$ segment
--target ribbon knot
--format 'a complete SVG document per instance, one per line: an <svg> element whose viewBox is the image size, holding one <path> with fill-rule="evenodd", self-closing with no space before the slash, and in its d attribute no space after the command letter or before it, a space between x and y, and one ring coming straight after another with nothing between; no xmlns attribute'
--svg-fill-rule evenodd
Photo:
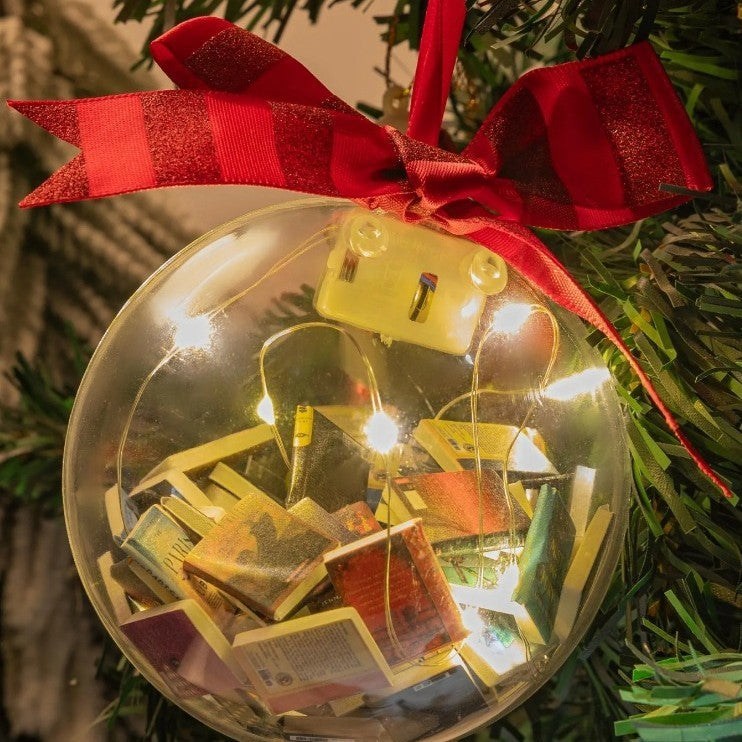
<svg viewBox="0 0 742 742"><path fill-rule="evenodd" d="M357 201L370 208L378 208L393 213L409 223L427 222L441 225L453 233L466 234L483 219L500 214L494 207L487 207L484 202L496 203L499 183L494 173L479 163L459 154L447 151L410 137L389 126L384 126L386 131L396 150L399 161L398 169L388 175L391 180L397 180L402 190L398 193Z"/></svg>
<svg viewBox="0 0 742 742"><path fill-rule="evenodd" d="M21 206L36 206L172 185L243 183L352 199L370 208L383 208L410 222L432 222L454 234L463 235L500 255L550 299L594 325L620 349L674 433L703 472L728 496L732 495L688 441L640 365L607 318L552 253L525 225L570 230L598 229L634 221L686 202L687 197L660 189L662 183L702 192L712 186L699 144L684 109L652 48L645 42L595 59L534 70L521 77L494 107L462 153L447 152L436 146L466 10L464 0L430 0L427 7L407 134L372 123L333 94L295 59L258 37L214 16L184 22L152 43L153 58L181 89L69 101L8 101L10 105L56 135L79 147L82 152L23 200Z"/></svg>

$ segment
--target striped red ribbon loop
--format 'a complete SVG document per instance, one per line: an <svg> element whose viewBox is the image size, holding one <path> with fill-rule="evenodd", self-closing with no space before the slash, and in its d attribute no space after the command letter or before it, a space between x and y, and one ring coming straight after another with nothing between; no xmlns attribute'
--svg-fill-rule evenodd
<svg viewBox="0 0 742 742"><path fill-rule="evenodd" d="M25 207L100 197L163 186L225 183L258 185L352 199L372 208L381 207L407 220L434 223L452 233L464 235L499 254L551 299L597 327L620 348L669 426L705 475L730 498L731 492L692 446L614 327L551 252L524 225L569 230L598 229L634 221L684 203L688 197L659 188L664 184L695 191L708 191L712 185L697 138L682 105L652 48L646 42L594 59L533 70L520 78L494 107L469 145L459 154L436 147L464 18L464 0L429 0L407 134L374 124L335 96L299 62L271 44L223 20L207 16L182 23L152 43L152 56L180 89L67 101L9 101L10 105L57 136L79 147L81 152L22 201Z"/></svg>

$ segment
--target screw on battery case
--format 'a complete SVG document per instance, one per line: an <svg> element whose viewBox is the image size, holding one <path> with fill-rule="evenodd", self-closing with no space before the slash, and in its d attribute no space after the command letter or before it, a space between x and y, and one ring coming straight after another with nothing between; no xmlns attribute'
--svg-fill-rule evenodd
<svg viewBox="0 0 742 742"><path fill-rule="evenodd" d="M402 341L457 355L466 354L480 319L487 296L501 292L507 283L507 269L503 260L491 252L468 241L438 231L404 223L395 217L359 209L346 218L338 231L337 241L331 250L325 271L315 294L315 307L322 316L377 333L386 340Z"/></svg>

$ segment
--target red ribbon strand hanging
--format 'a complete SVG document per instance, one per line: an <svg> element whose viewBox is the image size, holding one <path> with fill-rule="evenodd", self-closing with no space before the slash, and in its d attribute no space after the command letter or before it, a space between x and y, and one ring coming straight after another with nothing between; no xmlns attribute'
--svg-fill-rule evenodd
<svg viewBox="0 0 742 742"><path fill-rule="evenodd" d="M153 58L180 89L65 101L12 101L8 104L60 138L80 148L80 153L21 202L26 207L100 197L165 186L201 184L249 184L352 199L370 208L382 208L410 221L429 223L472 240L497 253L551 299L601 330L623 353L667 423L699 468L729 498L732 493L693 447L610 321L528 226L568 230L600 229L635 221L684 203L688 197L660 189L663 184L703 192L712 186L699 143L681 103L651 46L645 42L595 59L533 70L521 77L494 107L469 145L459 154L438 149L437 142L465 16L464 0L433 0L428 4L407 134L374 124L337 97L296 60L273 45L221 19L206 16L182 23L152 43Z"/></svg>

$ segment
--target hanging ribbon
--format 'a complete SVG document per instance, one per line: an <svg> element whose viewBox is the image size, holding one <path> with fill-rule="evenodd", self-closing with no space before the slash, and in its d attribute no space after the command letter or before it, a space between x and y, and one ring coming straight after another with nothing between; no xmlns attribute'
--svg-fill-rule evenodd
<svg viewBox="0 0 742 742"><path fill-rule="evenodd" d="M81 200L164 186L200 184L250 184L352 199L369 208L381 208L411 222L427 222L474 241L499 254L548 297L598 328L621 350L673 432L702 471L728 498L732 494L693 447L612 324L546 246L524 225L569 230L601 229L645 218L685 202L687 197L660 190L661 183L697 191L710 190L711 182L695 132L656 55L646 42L594 59L533 70L522 76L494 107L469 145L459 155L435 147L466 11L463 0L429 0L407 134L374 124L327 90L304 66L275 46L221 19L208 16L184 22L151 43L153 58L180 89L65 101L9 101L9 105L82 151L22 201L24 207Z"/></svg>

